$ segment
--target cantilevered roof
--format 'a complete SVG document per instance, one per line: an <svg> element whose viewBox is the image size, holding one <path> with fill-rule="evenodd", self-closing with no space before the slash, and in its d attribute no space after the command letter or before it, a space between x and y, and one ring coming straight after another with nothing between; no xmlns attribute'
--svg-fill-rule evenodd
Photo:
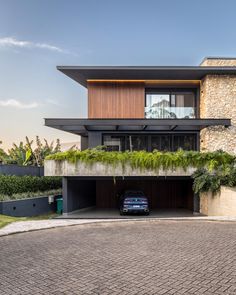
<svg viewBox="0 0 236 295"><path fill-rule="evenodd" d="M220 67L186 66L58 66L57 69L77 82L86 87L87 87L87 81L108 80L129 80L133 81L162 80L201 80L204 76L209 75L236 75L236 67Z"/></svg>
<svg viewBox="0 0 236 295"><path fill-rule="evenodd" d="M211 126L217 126L222 125L226 127L231 125L231 119L55 119L49 118L45 120L45 126L52 127L57 129L84 136L88 136L88 132L113 132L111 133L128 132L130 133L135 132L157 132L180 131L198 131L206 127Z"/></svg>

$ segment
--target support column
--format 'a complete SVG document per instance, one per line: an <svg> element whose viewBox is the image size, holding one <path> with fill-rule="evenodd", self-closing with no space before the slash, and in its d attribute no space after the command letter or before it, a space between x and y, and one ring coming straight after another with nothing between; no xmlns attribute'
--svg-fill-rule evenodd
<svg viewBox="0 0 236 295"><path fill-rule="evenodd" d="M200 214L200 199L199 194L194 194L193 201L193 214L197 214L196 215Z"/></svg>
<svg viewBox="0 0 236 295"><path fill-rule="evenodd" d="M70 177L63 177L62 181L63 197L63 214L66 215L74 211L85 208L95 206L96 204L96 181L94 180L89 180L73 179Z"/></svg>
<svg viewBox="0 0 236 295"><path fill-rule="evenodd" d="M62 180L62 187L63 203L63 214L68 214L69 210L68 212L68 181L67 177L63 177Z"/></svg>
<svg viewBox="0 0 236 295"><path fill-rule="evenodd" d="M88 148L94 148L98 146L101 146L102 144L102 134L101 132L97 132L93 131L95 132L88 132Z"/></svg>

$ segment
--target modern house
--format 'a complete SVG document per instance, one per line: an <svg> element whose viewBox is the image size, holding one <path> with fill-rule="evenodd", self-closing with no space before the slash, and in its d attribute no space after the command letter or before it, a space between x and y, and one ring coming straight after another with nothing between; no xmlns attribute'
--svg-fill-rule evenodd
<svg viewBox="0 0 236 295"><path fill-rule="evenodd" d="M199 66L130 66L57 66L58 70L88 89L88 118L45 119L45 125L81 136L81 149L93 148L102 145L106 146L108 151L143 150L152 151L156 149L162 151L192 150L211 151L222 149L228 152L236 154L236 58L205 58ZM155 174L129 170L124 177L119 169L110 171L100 165L94 166L89 169L82 165L78 166L67 163L63 163L60 167L52 161L48 161L45 171L47 175L63 175L64 203L64 213L69 213L82 208L94 206L98 208L116 208L118 203L118 196L124 189L142 189L149 198L152 209L158 208L184 208L195 212L199 212L199 198L193 194L192 188L191 171L178 171L160 172L158 179ZM114 185L113 174L117 175L117 180Z"/></svg>

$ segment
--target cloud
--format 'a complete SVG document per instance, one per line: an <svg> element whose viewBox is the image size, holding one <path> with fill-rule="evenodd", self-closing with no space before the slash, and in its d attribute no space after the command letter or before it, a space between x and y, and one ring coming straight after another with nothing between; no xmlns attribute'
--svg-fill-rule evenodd
<svg viewBox="0 0 236 295"><path fill-rule="evenodd" d="M46 102L48 104L60 107L65 107L65 106L56 100L52 99L47 99Z"/></svg>
<svg viewBox="0 0 236 295"><path fill-rule="evenodd" d="M46 43L34 43L36 42L18 40L14 38L10 37L6 37L4 38L0 38L0 48L5 48L9 47L16 48L24 48L33 49L35 48L44 49L56 52L62 53L66 52L64 50L56 46L51 45Z"/></svg>
<svg viewBox="0 0 236 295"><path fill-rule="evenodd" d="M34 102L28 103L24 103L18 100L13 99L9 99L7 100L0 100L0 106L5 107L11 107L21 109L29 109L36 108L40 105L38 103Z"/></svg>

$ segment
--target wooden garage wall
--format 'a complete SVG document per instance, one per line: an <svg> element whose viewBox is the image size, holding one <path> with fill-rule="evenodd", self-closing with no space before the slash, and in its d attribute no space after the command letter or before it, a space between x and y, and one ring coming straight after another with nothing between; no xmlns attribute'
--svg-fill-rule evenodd
<svg viewBox="0 0 236 295"><path fill-rule="evenodd" d="M144 118L145 96L145 89L143 83L119 82L88 82L88 118Z"/></svg>
<svg viewBox="0 0 236 295"><path fill-rule="evenodd" d="M119 196L124 190L133 189L142 190L148 198L151 208L185 208L191 210L193 209L193 201L192 180L117 180L115 186L113 180L100 180L96 182L96 206L99 208L114 208L119 206Z"/></svg>

